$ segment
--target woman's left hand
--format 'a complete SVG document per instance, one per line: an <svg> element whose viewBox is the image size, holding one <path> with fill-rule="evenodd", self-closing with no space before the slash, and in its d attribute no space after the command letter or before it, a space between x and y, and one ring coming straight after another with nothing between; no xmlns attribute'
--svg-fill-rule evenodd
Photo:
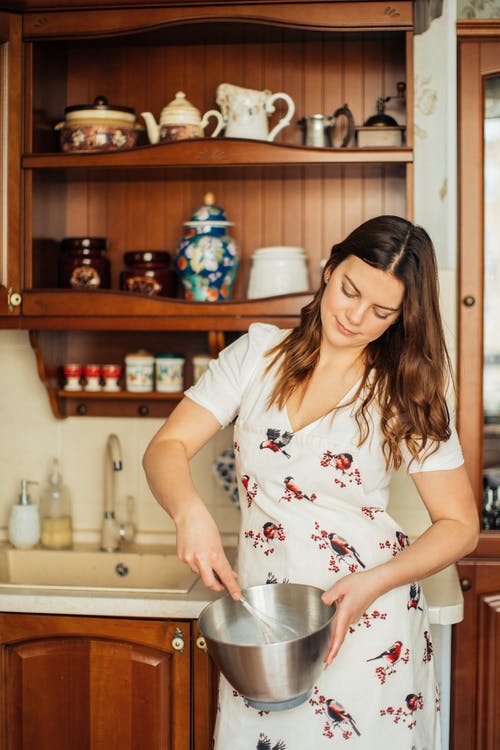
<svg viewBox="0 0 500 750"><path fill-rule="evenodd" d="M380 586L380 579L377 583L377 575L373 569L347 575L338 581L330 588L323 593L322 600L325 604L329 605L335 602L338 608L334 620L333 629L328 651L325 659L326 667L330 664L337 654L344 640L350 625L357 623L373 601L382 593Z"/></svg>

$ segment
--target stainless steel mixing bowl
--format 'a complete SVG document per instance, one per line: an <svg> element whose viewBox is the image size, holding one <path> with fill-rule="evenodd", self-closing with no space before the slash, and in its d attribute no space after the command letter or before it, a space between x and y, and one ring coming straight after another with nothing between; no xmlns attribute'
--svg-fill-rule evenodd
<svg viewBox="0 0 500 750"><path fill-rule="evenodd" d="M324 604L321 600L322 589L303 584L283 583L249 587L242 592L253 606L294 628L298 633L297 637L290 637L288 629L277 634L283 638L276 642L266 642L265 632L257 619L227 594L206 606L199 617L199 627L205 638L209 654L231 685L256 709L272 711L292 708L307 700L315 681L323 669L323 661L330 639L336 608Z"/></svg>

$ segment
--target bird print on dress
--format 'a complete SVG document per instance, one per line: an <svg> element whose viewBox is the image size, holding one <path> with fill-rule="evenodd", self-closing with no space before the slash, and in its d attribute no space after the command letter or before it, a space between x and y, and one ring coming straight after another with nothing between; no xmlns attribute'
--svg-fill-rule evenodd
<svg viewBox="0 0 500 750"><path fill-rule="evenodd" d="M351 559L355 559L358 565L364 570L365 566L355 548L345 539L337 534L333 532L328 534L328 539L329 537L331 547L336 558L340 562L345 562L349 565L349 570L352 570L353 566L350 562Z"/></svg>
<svg viewBox="0 0 500 750"><path fill-rule="evenodd" d="M397 531L396 532L396 538L401 550L409 546L410 546L410 541L408 535L407 535L403 532L399 530Z"/></svg>
<svg viewBox="0 0 500 750"><path fill-rule="evenodd" d="M413 729L417 722L417 711L423 710L424 704L422 693L410 693L405 696L404 704L396 708L392 706L380 710L380 716L390 716L395 724L405 724L408 729Z"/></svg>
<svg viewBox="0 0 500 750"><path fill-rule="evenodd" d="M375 520L375 515L378 513L383 513L385 512L383 508L379 506L362 506L361 511L365 516L371 520Z"/></svg>
<svg viewBox="0 0 500 750"><path fill-rule="evenodd" d="M387 612L384 612L377 609L373 609L364 613L356 623L349 625L348 633L352 634L356 632L356 630L364 629L366 630L372 628L377 623L386 621L387 617Z"/></svg>
<svg viewBox="0 0 500 750"><path fill-rule="evenodd" d="M300 500L304 499L313 502L317 497L316 493L306 494L296 485L292 476L287 476L284 480L285 492L279 500L284 500L290 503L293 499Z"/></svg>
<svg viewBox="0 0 500 750"><path fill-rule="evenodd" d="M390 647L374 657L367 659L367 662L383 660L384 663L376 665L375 673L381 684L385 684L387 678L397 673L397 667L401 664L408 664L410 652L408 648L403 649L403 643L398 640L391 645Z"/></svg>
<svg viewBox="0 0 500 750"><path fill-rule="evenodd" d="M278 453L283 455L289 459L292 456L284 449L290 442L295 434L291 431L282 431L276 428L268 428L266 431L267 439L261 442L259 446L261 450L268 449L274 453Z"/></svg>
<svg viewBox="0 0 500 750"><path fill-rule="evenodd" d="M336 734L340 733L345 741L353 737L353 732L358 736L362 736L353 717L343 706L338 700L331 698L327 698L319 693L319 689L315 686L313 690L313 694L309 700L309 704L314 708L316 714L324 716L326 720L323 726L322 735L330 739L335 738Z"/></svg>
<svg viewBox="0 0 500 750"><path fill-rule="evenodd" d="M418 583L414 583L410 584L409 594L409 598L407 604L407 610L423 611L423 609L419 604L421 596L421 587Z"/></svg>
<svg viewBox="0 0 500 750"><path fill-rule="evenodd" d="M318 544L319 549L324 549L330 551L330 557L328 569L333 572L339 572L341 569L341 564L348 567L349 572L354 573L360 568L366 568L354 546L345 539L334 532L329 532L325 529L321 529L318 522L314 522L314 530L310 538Z"/></svg>
<svg viewBox="0 0 500 750"><path fill-rule="evenodd" d="M354 460L353 455L347 452L335 453L330 450L326 450L319 462L322 467L332 467L335 469L334 484L343 490L349 484L353 483L357 485L361 485L361 478L359 469L353 465Z"/></svg>
<svg viewBox="0 0 500 750"><path fill-rule="evenodd" d="M258 741L256 746L256 750L286 750L286 744L283 740L279 740L273 745L270 738L267 737L264 733L260 733Z"/></svg>
<svg viewBox="0 0 500 750"><path fill-rule="evenodd" d="M271 571L269 571L265 582L267 584L274 584L279 582L279 580L277 576ZM289 578L286 577L281 580L281 583L289 583Z"/></svg>
<svg viewBox="0 0 500 750"><path fill-rule="evenodd" d="M247 507L250 508L257 494L258 490L258 486L256 482L251 480L248 474L243 474L241 477L241 481L245 491L247 503Z"/></svg>
<svg viewBox="0 0 500 750"><path fill-rule="evenodd" d="M286 535L283 526L269 521L264 524L261 531L255 531L251 529L244 532L245 538L250 540L254 548L263 550L265 556L266 555L273 554L276 548L276 543L286 541Z"/></svg>
<svg viewBox="0 0 500 750"><path fill-rule="evenodd" d="M386 539L386 540L379 542L379 547L384 550L386 549L390 550L393 557L397 556L401 551L410 546L410 541L408 536L403 532L398 529L395 533L395 539L393 540Z"/></svg>
<svg viewBox="0 0 500 750"><path fill-rule="evenodd" d="M423 659L423 663L428 663L432 661L433 655L433 645L429 633L426 629L424 632L425 645Z"/></svg>

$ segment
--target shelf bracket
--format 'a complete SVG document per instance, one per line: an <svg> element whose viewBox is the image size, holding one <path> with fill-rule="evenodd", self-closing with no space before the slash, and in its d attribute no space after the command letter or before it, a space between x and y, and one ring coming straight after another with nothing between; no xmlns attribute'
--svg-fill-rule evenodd
<svg viewBox="0 0 500 750"><path fill-rule="evenodd" d="M217 358L221 350L225 348L225 333L222 331L209 331L208 336L208 342L210 354L213 358Z"/></svg>

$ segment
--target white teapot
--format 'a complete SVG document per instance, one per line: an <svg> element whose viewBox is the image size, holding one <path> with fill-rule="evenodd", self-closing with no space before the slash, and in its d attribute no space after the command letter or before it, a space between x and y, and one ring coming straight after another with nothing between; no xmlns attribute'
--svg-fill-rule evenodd
<svg viewBox="0 0 500 750"><path fill-rule="evenodd" d="M290 123L295 111L295 106L293 101L286 93L280 92L272 94L269 90L260 91L244 88L228 83L223 83L218 86L216 94L216 101L221 110L225 126L225 137L243 138L273 141L276 135ZM274 102L279 99L283 99L288 104L288 110L286 114L269 133L268 129L268 117L275 111Z"/></svg>
<svg viewBox="0 0 500 750"><path fill-rule="evenodd" d="M150 143L155 144L160 141L167 142L203 137L205 128L211 117L216 117L217 125L210 137L216 137L225 125L221 113L216 110L209 110L201 118L199 110L188 101L184 92L178 91L174 98L161 112L159 125L150 111L140 113L145 121Z"/></svg>

